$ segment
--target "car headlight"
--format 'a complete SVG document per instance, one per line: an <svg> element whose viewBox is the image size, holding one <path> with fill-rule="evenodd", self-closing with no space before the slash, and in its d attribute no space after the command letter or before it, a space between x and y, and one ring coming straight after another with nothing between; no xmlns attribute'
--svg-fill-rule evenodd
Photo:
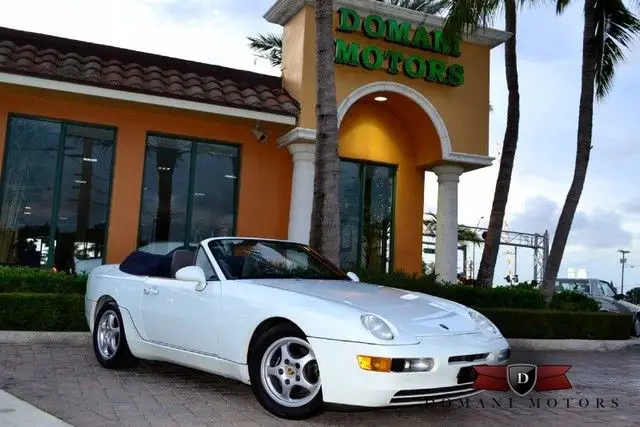
<svg viewBox="0 0 640 427"><path fill-rule="evenodd" d="M498 329L487 317L480 313L474 310L469 310L468 313L471 318L479 327L484 329L493 334L498 334L500 333Z"/></svg>
<svg viewBox="0 0 640 427"><path fill-rule="evenodd" d="M383 340L392 340L394 337L393 331L392 331L390 326L381 318L373 314L365 314L361 316L361 321L363 326L376 337Z"/></svg>

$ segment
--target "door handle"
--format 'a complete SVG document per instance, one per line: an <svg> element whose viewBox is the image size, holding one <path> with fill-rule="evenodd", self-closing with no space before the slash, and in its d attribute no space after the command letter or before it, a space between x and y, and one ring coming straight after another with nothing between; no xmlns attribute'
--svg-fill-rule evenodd
<svg viewBox="0 0 640 427"><path fill-rule="evenodd" d="M155 288L151 288L145 287L143 290L144 294L149 295L156 295L160 292Z"/></svg>

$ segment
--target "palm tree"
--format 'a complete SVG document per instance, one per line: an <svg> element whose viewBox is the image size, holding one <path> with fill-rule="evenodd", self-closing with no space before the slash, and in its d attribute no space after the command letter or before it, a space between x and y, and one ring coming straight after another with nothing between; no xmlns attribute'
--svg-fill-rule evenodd
<svg viewBox="0 0 640 427"><path fill-rule="evenodd" d="M505 68L508 91L508 97L507 118L498 176L495 187L494 196L484 248L478 272L477 280L484 286L491 286L493 279L505 214L506 205L508 199L519 132L520 106L516 45L517 23L517 6L529 0L477 0L473 1L465 0L449 0L449 6L445 24L445 33L456 38L461 36L464 31L470 32L476 29L478 25L484 25L495 16L499 9L504 8L505 18L505 30L513 34L505 43Z"/></svg>
<svg viewBox="0 0 640 427"><path fill-rule="evenodd" d="M584 20L582 52L581 91L579 105L576 156L573 179L558 221L544 274L543 285L547 298L552 298L556 286L554 286L577 207L583 190L592 146L592 136L594 97L601 101L611 89L616 66L624 59L623 49L628 49L632 38L640 34L640 22L627 8L622 0L584 0ZM561 15L570 0L557 0L556 12Z"/></svg>
<svg viewBox="0 0 640 427"><path fill-rule="evenodd" d="M472 229L468 227L463 225L458 225L458 242L468 242L474 244L479 244L483 241L481 237ZM437 216L434 212L428 212L424 214L426 217L423 221L423 236L436 237Z"/></svg>
<svg viewBox="0 0 640 427"><path fill-rule="evenodd" d="M316 111L317 119L316 152L314 190L310 238L310 245L323 254L338 266L340 259L340 224L339 179L340 166L338 154L338 126L334 63L333 8L333 0L317 0L315 10L316 32L316 86L317 100Z"/></svg>
<svg viewBox="0 0 640 427"><path fill-rule="evenodd" d="M261 34L248 37L250 49L254 51L257 58L267 60L273 67L282 66L282 36L276 34L270 33L265 35ZM404 8L423 12L426 14L436 14L443 11L447 6L448 0L371 0Z"/></svg>

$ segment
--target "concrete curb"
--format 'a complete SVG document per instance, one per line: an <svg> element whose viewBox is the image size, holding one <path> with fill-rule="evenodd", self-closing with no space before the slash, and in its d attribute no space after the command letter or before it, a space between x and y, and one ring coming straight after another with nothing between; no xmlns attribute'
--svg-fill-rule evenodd
<svg viewBox="0 0 640 427"><path fill-rule="evenodd" d="M573 339L508 339L511 349L515 351L593 351L602 352L623 350L635 347L640 349L640 339L636 338L630 338L626 340L595 340Z"/></svg>
<svg viewBox="0 0 640 427"><path fill-rule="evenodd" d="M631 338L627 340L589 340L567 339L548 340L542 339L507 339L513 351L595 351L602 352L623 350L634 347L640 349L640 338ZM87 332L51 332L29 331L0 331L0 344L61 344L75 346L91 346L91 334Z"/></svg>
<svg viewBox="0 0 640 427"><path fill-rule="evenodd" d="M80 346L91 345L92 338L90 332L54 332L32 331L0 331L0 344L62 344L74 346Z"/></svg>

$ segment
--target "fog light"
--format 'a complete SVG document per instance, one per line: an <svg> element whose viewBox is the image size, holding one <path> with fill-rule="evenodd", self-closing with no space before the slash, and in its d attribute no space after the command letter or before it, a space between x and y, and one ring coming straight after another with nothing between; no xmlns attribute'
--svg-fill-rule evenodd
<svg viewBox="0 0 640 427"><path fill-rule="evenodd" d="M408 372L422 372L431 371L434 366L434 360L431 358L419 358L415 359L405 359L404 364L403 371Z"/></svg>
<svg viewBox="0 0 640 427"><path fill-rule="evenodd" d="M510 355L510 348L508 348L501 351L497 354L497 360L501 362L506 360L509 359Z"/></svg>
<svg viewBox="0 0 640 427"><path fill-rule="evenodd" d="M359 365L361 369L369 371L384 372L390 372L391 368L391 358L385 358L359 355L357 357Z"/></svg>

